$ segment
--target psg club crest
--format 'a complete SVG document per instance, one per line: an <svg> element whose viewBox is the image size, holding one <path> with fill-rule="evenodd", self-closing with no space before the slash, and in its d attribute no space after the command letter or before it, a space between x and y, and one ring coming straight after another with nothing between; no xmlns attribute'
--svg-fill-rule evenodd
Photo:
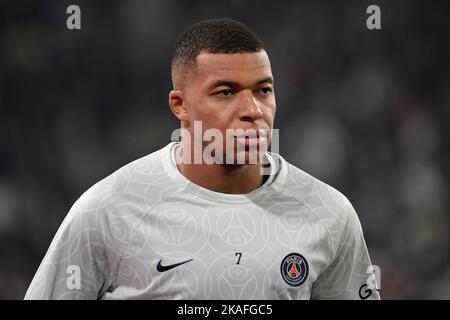
<svg viewBox="0 0 450 320"><path fill-rule="evenodd" d="M305 282L308 276L309 271L309 267L306 259L301 255L297 253L291 253L284 258L281 263L281 268L280 266L282 276L285 282L289 285L293 287L298 287Z"/></svg>

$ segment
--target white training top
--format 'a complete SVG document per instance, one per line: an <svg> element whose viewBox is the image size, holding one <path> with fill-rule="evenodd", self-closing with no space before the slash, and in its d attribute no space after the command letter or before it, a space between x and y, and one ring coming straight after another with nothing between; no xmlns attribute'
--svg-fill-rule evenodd
<svg viewBox="0 0 450 320"><path fill-rule="evenodd" d="M266 156L271 165L271 176L261 187L246 194L227 194L210 191L191 182L178 171L173 153L180 143L172 142L162 149L126 165L93 186L76 201L57 232L26 294L25 299L293 299L379 299L378 290L368 289L373 275L369 271L371 264L359 220L350 202L338 191L285 161L280 155L268 152Z"/></svg>

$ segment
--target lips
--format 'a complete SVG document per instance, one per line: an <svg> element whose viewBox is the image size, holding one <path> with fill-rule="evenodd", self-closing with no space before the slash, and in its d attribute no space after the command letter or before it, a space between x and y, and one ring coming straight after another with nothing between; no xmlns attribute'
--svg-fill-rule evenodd
<svg viewBox="0 0 450 320"><path fill-rule="evenodd" d="M252 129L248 129L246 132L245 130L243 134L237 134L236 133L235 138L242 138L246 137L251 138L256 138L260 137L265 138L267 135L267 130L265 129L258 129L260 130Z"/></svg>
<svg viewBox="0 0 450 320"><path fill-rule="evenodd" d="M237 141L242 144L243 144L248 147L251 146L256 146L261 144L265 139L265 137L261 136L257 137L241 137L237 138Z"/></svg>
<svg viewBox="0 0 450 320"><path fill-rule="evenodd" d="M259 130L261 131L247 132L244 134L236 135L235 138L237 142L246 146L246 147L253 146L257 146L259 145L266 140L267 136L266 132Z"/></svg>

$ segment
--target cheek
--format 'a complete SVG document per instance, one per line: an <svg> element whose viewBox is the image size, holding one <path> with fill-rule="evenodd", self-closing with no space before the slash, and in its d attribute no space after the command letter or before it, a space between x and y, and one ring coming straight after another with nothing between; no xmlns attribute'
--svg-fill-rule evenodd
<svg viewBox="0 0 450 320"><path fill-rule="evenodd" d="M196 116L196 120L201 120L205 127L221 129L226 129L231 122L232 124L234 114L233 112L233 108L214 101L214 99L206 99L203 101L198 103L195 114Z"/></svg>
<svg viewBox="0 0 450 320"><path fill-rule="evenodd" d="M273 103L267 105L264 112L264 116L265 120L273 126L273 124L276 112L276 107L275 103L271 104Z"/></svg>

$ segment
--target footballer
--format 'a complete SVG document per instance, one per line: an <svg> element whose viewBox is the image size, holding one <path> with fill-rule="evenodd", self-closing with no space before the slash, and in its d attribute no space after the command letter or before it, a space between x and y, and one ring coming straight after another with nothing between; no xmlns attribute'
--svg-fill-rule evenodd
<svg viewBox="0 0 450 320"><path fill-rule="evenodd" d="M201 21L188 28L177 40L172 59L172 89L168 97L170 109L180 122L180 137L163 148L126 165L91 187L74 203L57 232L27 291L25 299L218 299L222 300L261 299L381 299L377 287L371 286L372 266L359 219L350 202L338 191L289 163L278 153L267 151L273 136L273 125L276 111L275 84L268 55L262 42L248 27L233 19L214 19Z"/></svg>

